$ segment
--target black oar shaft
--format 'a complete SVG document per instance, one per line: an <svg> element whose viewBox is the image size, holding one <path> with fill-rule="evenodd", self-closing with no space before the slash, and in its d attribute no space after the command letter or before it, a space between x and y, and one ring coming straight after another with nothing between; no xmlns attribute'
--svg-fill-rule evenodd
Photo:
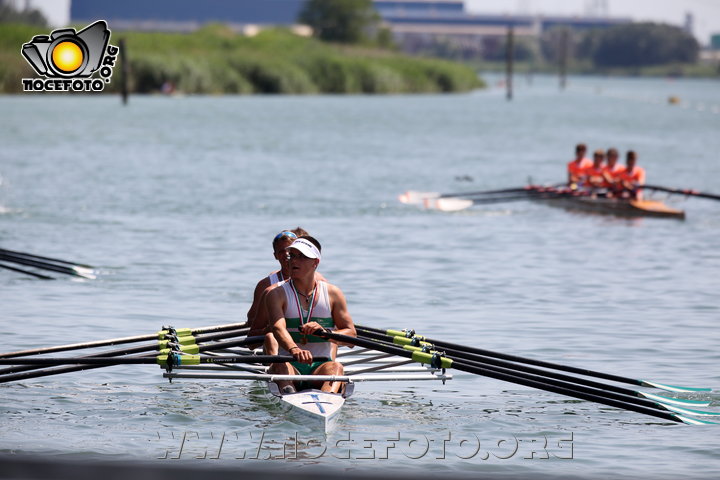
<svg viewBox="0 0 720 480"><path fill-rule="evenodd" d="M37 278L45 280L53 280L54 278L49 276L43 275L38 273L25 270L8 265L4 264L0 264L0 268L13 271L24 274L36 277Z"/></svg>
<svg viewBox="0 0 720 480"><path fill-rule="evenodd" d="M93 348L118 345L156 339L158 334L149 334L145 335L118 338L98 341L70 344L58 346L4 353L0 353L0 359L5 358L23 357L30 355L36 355L89 348Z"/></svg>
<svg viewBox="0 0 720 480"><path fill-rule="evenodd" d="M527 191L529 187L516 187L510 188L491 190L470 192L453 193L441 194L439 198L459 197L460 198L487 195L509 194L519 192Z"/></svg>
<svg viewBox="0 0 720 480"><path fill-rule="evenodd" d="M29 365L14 367L15 371L24 373L9 373L0 377L0 383L4 383L24 380L65 373L68 373L109 366L108 364L101 365L78 365L55 368L39 369L38 366ZM242 340L229 342L218 342L207 344L199 345L199 352L208 352L255 343L262 339L261 337L248 337ZM125 349L108 352L102 354L109 357L144 351L153 351L157 348L156 344L146 346L138 347L131 349ZM152 358L156 358L157 353L144 354L140 357ZM204 330L222 329L224 326L210 327ZM197 338L202 340L202 336ZM244 325L242 324L233 324L236 325Z"/></svg>
<svg viewBox="0 0 720 480"><path fill-rule="evenodd" d="M592 381L580 378L516 364L485 357L458 352L448 348L443 353L454 362L460 362L467 365L482 368L531 380L538 381L559 387L567 388L598 396L641 405L651 409L666 410L654 401L646 398L639 397L637 392L632 390ZM396 346L390 343L382 342L387 345Z"/></svg>
<svg viewBox="0 0 720 480"><path fill-rule="evenodd" d="M622 376L595 371L587 369L534 359L482 349L460 345L448 342L422 337L421 339L440 348L452 348L489 357L500 358L514 362L522 363L557 370L565 371L582 375L595 377L627 384L642 385L640 380ZM356 328L376 332L385 333L385 330L369 327L356 325Z"/></svg>
<svg viewBox="0 0 720 480"><path fill-rule="evenodd" d="M674 414L664 411L597 395L593 393L569 386L560 386L529 378L518 375L501 372L482 366L475 365L458 360L452 362L451 368L475 374L522 385L586 400L665 419L675 422L682 422ZM389 353L408 358L412 358L412 352L399 347L384 344L370 340L327 332L323 332L318 335L348 343Z"/></svg>
<svg viewBox="0 0 720 480"><path fill-rule="evenodd" d="M545 191L543 190L558 188L566 185L565 183L561 183L549 187L536 185L528 185L521 187L515 187L500 189L480 191L470 192L451 193L441 194L438 198L444 198L455 197L462 198L486 195L508 194L525 192L532 193L538 191Z"/></svg>
<svg viewBox="0 0 720 480"><path fill-rule="evenodd" d="M654 408L638 405L627 400L619 400L606 395L600 395L591 392L586 389L582 389L565 385L561 386L556 383L557 381L550 382L549 380L532 379L519 374L510 374L497 371L489 368L472 365L464 362L457 361L453 363L453 368L470 373L477 374L522 385L569 396L623 409L634 411L648 415L666 419L675 422L682 422L674 414ZM628 400L636 400L638 399L632 398Z"/></svg>
<svg viewBox="0 0 720 480"><path fill-rule="evenodd" d="M237 341L227 342L217 342L217 340L235 336L244 335L249 329L242 329L218 333L196 336L195 341L198 345L198 351L203 352L247 345L262 340L263 336L257 337L247 337ZM108 351L91 355L87 355L79 358L94 357L118 357L140 353L157 351L159 347L158 342L130 348L120 349ZM0 375L5 375L39 369L45 364L31 364L18 362L18 365L8 368L0 369ZM16 355L10 358L16 358L20 355ZM203 342L214 342L212 343L201 343ZM1 382L3 377L0 377Z"/></svg>
<svg viewBox="0 0 720 480"><path fill-rule="evenodd" d="M630 389L614 385L606 384L584 378L576 377L549 370L544 370L537 368L531 367L521 364L479 354L470 353L457 349L432 345L435 350L439 349L445 352L449 358L475 362L528 373L541 376L601 389L611 391L617 393L634 397L638 397L638 392ZM358 335L367 337L393 344L393 337L379 333L358 329Z"/></svg>
<svg viewBox="0 0 720 480"><path fill-rule="evenodd" d="M88 342L77 343L43 348L4 353L0 353L0 358L9 358L40 354L56 353L58 352L117 345L157 339L157 333L149 334ZM246 323L236 323L234 324L219 325L192 330L192 334L196 335L206 333L217 332L229 330L238 330L237 336L250 330L247 327L242 333L239 329L246 328Z"/></svg>
<svg viewBox="0 0 720 480"><path fill-rule="evenodd" d="M95 267L84 264L77 263L75 262L71 262L55 258L36 255L7 249L0 248L0 253L31 258L59 263L91 269Z"/></svg>
<svg viewBox="0 0 720 480"><path fill-rule="evenodd" d="M117 357L125 355L130 355L140 353L157 351L158 347L157 343L154 344L146 345L125 349L114 350L95 354L87 356L104 357ZM41 368L42 364L28 364L26 363L21 365L19 361L18 365L12 367L0 369L0 375L9 375L9 374L34 370ZM0 382L2 379L4 377L0 377Z"/></svg>
<svg viewBox="0 0 720 480"><path fill-rule="evenodd" d="M34 260L16 256L7 255L0 253L0 260L7 262L20 264L33 267L79 277L84 277L84 275L73 269L73 268Z"/></svg>
<svg viewBox="0 0 720 480"><path fill-rule="evenodd" d="M568 195L562 192L546 192L540 193L528 192L523 195L518 195L495 197L486 197L470 198L474 204L501 203L511 201L516 201L532 199L536 200L553 199L565 197Z"/></svg>
<svg viewBox="0 0 720 480"><path fill-rule="evenodd" d="M642 185L638 187L648 189L689 196L693 196L710 199L716 200L720 200L720 195L716 194L700 192L694 190L688 189L683 189L666 187L655 185Z"/></svg>
<svg viewBox="0 0 720 480"><path fill-rule="evenodd" d="M0 383L5 383L25 380L60 374L69 373L105 367L110 366L107 364L101 364L99 365L76 365L57 368L34 369L31 371L27 371L20 373L9 374L0 377ZM156 358L156 352L145 356L149 358Z"/></svg>
<svg viewBox="0 0 720 480"><path fill-rule="evenodd" d="M122 357L77 357L73 358L59 357L46 357L42 358L34 357L30 358L0 359L0 364L10 364L10 362L16 362L18 364L54 366L61 365L109 365L146 364L158 364L158 359L154 356L142 356L132 357L124 356ZM285 363L295 361L294 357L289 355L235 355L237 356L207 357L198 357L198 363L202 364L211 363L215 364L234 363ZM317 357L313 360L320 361L327 361L327 357ZM183 359L182 355L177 358Z"/></svg>

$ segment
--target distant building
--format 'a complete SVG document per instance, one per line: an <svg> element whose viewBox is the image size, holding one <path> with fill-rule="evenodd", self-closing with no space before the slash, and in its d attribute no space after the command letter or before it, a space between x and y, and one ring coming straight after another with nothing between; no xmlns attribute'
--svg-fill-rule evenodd
<svg viewBox="0 0 720 480"><path fill-rule="evenodd" d="M714 34L711 36L710 47L713 50L720 50L720 33L716 33L718 34Z"/></svg>
<svg viewBox="0 0 720 480"><path fill-rule="evenodd" d="M196 30L208 23L223 23L238 31L258 31L262 26L281 25L290 26L295 24L305 0L126 0L118 1L72 0L70 12L72 22L82 23L102 19L107 20L112 29L123 30L168 31L188 32Z"/></svg>
<svg viewBox="0 0 720 480"><path fill-rule="evenodd" d="M392 31L396 40L405 50L416 51L438 42L449 43L466 52L474 52L479 55L492 46L497 47L499 40L507 35L508 27L513 26L514 36L536 38L546 31L558 27L565 27L576 30L586 30L594 28L607 28L615 25L631 23L631 18L614 18L597 15L581 17L546 16L536 15L506 15L470 14L466 12L464 0L374 0L375 7ZM606 7L592 12L607 12Z"/></svg>
<svg viewBox="0 0 720 480"><path fill-rule="evenodd" d="M498 39L504 37L509 26L513 26L515 35L521 37L537 37L547 30L560 26L581 30L593 28L603 28L632 22L630 18L613 18L595 15L583 17L573 17L526 15L492 15L470 14L465 11L465 0L374 0L374 4L385 25L390 28L397 42L408 51L414 51L434 42L450 42L466 50L480 52L488 41L497 43ZM265 26L276 25L294 25L306 0L125 0L121 1L71 0L71 20L79 24L101 19L107 20L113 29L122 30L179 31L194 31L206 23L219 22L227 24L238 32L257 32Z"/></svg>

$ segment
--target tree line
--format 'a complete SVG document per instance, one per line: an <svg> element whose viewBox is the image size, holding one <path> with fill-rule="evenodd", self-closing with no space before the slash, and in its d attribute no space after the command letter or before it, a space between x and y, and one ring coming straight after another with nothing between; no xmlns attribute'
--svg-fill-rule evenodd
<svg viewBox="0 0 720 480"><path fill-rule="evenodd" d="M515 41L514 56L518 61L557 62L564 48L569 60L588 63L598 68L627 67L639 67L678 63L697 63L700 46L694 37L680 28L666 24L648 23L631 23L583 31L556 27L545 32L537 39L522 38ZM322 40L345 43L373 42L391 44L391 33L381 28L381 18L374 9L371 0L308 0L299 16L299 21L312 27L315 35ZM423 45L415 52L459 60L469 60L479 57L485 60L504 61L506 54L506 40L498 38L488 38L482 45L455 44L449 39L434 39L431 43ZM561 46L562 37L568 38L567 45Z"/></svg>

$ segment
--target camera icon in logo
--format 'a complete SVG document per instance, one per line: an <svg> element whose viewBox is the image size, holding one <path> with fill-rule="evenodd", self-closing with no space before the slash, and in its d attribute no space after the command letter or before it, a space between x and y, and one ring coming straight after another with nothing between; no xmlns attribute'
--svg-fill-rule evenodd
<svg viewBox="0 0 720 480"><path fill-rule="evenodd" d="M50 35L37 35L28 43L22 45L22 54L38 74L48 77L89 77L100 67L110 36L110 32L105 21L100 20L78 32L71 28L54 30Z"/></svg>

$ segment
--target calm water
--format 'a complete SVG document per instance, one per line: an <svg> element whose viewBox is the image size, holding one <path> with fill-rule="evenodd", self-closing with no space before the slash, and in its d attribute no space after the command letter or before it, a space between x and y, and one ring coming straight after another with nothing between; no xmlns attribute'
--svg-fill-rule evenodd
<svg viewBox="0 0 720 480"><path fill-rule="evenodd" d="M408 189L449 192L520 186L528 181L557 184L578 140L597 148L637 149L650 183L718 192L720 175L720 83L711 81L575 78L561 95L553 78L518 79L515 101L507 103L500 88L454 96L367 96L133 98L125 109L115 97L0 96L0 246L94 264L102 273L96 281L42 281L0 271L0 309L5 351L153 332L165 324L193 327L243 321L256 280L275 267L269 240L281 229L302 225L324 243L322 273L344 289L356 323L387 328L412 328L436 338L658 381L720 388L720 204L702 199L669 199L687 211L687 220L626 220L575 214L527 202L485 206L454 214L431 212L400 204L396 195ZM154 367L115 367L0 386L0 453L21 452L171 462L170 456L205 465L327 466L341 470L376 469L474 474L596 477L713 478L720 472L720 428L674 425L653 418L463 373L447 384L360 384L334 431L327 439L279 414L255 384L181 381L169 385ZM720 394L701 395L720 408ZM673 94L682 104L667 104Z"/></svg>

